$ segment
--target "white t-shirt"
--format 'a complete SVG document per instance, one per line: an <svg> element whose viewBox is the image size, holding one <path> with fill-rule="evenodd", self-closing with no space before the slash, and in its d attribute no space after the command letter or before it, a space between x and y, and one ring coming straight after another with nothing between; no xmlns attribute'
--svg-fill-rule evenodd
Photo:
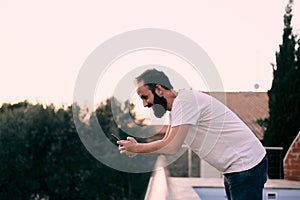
<svg viewBox="0 0 300 200"><path fill-rule="evenodd" d="M225 173L238 172L250 169L258 164L262 160L266 153L264 148L261 143L251 130L246 126L242 120L222 103L216 99L206 94L200 92L189 90L180 90L173 103L172 109L170 113L171 127L186 124L191 124L190 129L185 141L198 156L206 161L221 172Z"/></svg>

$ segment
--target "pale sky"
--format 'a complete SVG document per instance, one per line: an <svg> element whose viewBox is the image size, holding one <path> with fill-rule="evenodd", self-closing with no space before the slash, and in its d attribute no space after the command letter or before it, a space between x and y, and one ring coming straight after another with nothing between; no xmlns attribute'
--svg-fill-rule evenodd
<svg viewBox="0 0 300 200"><path fill-rule="evenodd" d="M54 0L50 1L32 0L0 0L0 67L1 71L0 88L1 93L0 104L4 102L18 102L27 99L33 103L37 101L47 104L52 102L58 105L65 103L72 103L75 82L78 74L87 57L100 45L114 36L125 32L143 28L152 28L172 30L184 35L194 41L205 50L214 63L222 80L225 91L266 91L270 88L272 81L272 69L270 63L275 61L275 52L280 44L283 31L283 17L288 0L223 0L215 1L193 0L189 1L169 0L156 0L148 1L140 0L82 1L66 0L62 1ZM191 70L184 70L184 63L174 56L159 52L143 52L143 55L133 54L116 61L115 66L108 70L106 76L98 82L98 87L109 94L123 76L135 67L151 64L158 64L172 68L186 79L195 89L206 90L205 83L198 82ZM296 0L293 7L293 23L294 31L300 30L300 2ZM125 63L133 68L119 68ZM100 95L96 92L94 97L105 96L105 92ZM257 82L260 86L258 90L253 89ZM133 91L129 91L131 97Z"/></svg>

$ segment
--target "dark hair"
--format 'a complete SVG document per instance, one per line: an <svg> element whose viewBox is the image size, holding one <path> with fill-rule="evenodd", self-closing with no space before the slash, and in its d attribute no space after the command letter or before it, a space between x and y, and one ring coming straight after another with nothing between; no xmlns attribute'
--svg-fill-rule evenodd
<svg viewBox="0 0 300 200"><path fill-rule="evenodd" d="M153 68L154 69L149 69L147 70L137 77L136 78L136 82L137 84L141 82L143 82L143 84L148 86L151 91L154 92L157 84L159 84L164 88L167 90L173 89L173 87L170 82L168 77L161 71L159 71Z"/></svg>

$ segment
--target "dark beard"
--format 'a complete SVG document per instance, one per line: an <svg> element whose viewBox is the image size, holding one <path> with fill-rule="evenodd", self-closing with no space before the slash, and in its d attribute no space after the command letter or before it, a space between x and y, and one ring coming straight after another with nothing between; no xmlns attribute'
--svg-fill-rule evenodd
<svg viewBox="0 0 300 200"><path fill-rule="evenodd" d="M154 112L154 115L158 118L160 118L166 113L167 109L167 101L164 97L160 97L154 92L153 91L154 97L153 104L152 108Z"/></svg>

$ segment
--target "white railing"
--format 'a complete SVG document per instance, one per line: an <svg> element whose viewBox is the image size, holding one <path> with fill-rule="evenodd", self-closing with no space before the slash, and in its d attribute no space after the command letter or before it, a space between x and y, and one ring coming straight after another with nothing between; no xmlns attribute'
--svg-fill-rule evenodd
<svg viewBox="0 0 300 200"><path fill-rule="evenodd" d="M171 199L169 195L168 188L168 178L167 180L168 174L167 169L163 166L165 166L165 157L161 155L160 155L157 160L155 167L156 170L153 173L150 179L146 193L144 200L167 200Z"/></svg>

